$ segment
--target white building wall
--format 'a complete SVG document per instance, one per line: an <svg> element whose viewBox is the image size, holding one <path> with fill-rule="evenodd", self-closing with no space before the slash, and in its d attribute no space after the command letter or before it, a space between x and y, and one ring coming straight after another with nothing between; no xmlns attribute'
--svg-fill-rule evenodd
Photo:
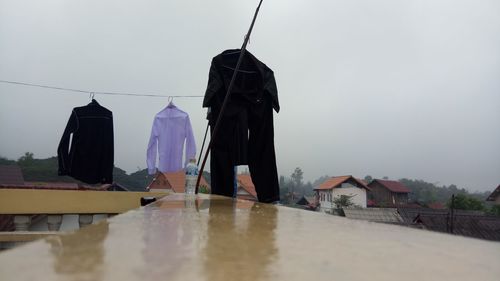
<svg viewBox="0 0 500 281"><path fill-rule="evenodd" d="M329 197L330 198L334 199L328 195L331 194L331 190L320 190L319 193L319 199L320 207L320 211L325 212L329 212L332 208L332 202L329 201Z"/></svg>
<svg viewBox="0 0 500 281"><path fill-rule="evenodd" d="M347 183L345 183L340 187L329 190L318 190L319 199L320 207L320 211L325 212L329 212L336 207L333 203L334 199L339 197L342 195L352 196L351 200L355 205L363 208L367 208L367 193L365 188L360 188Z"/></svg>
<svg viewBox="0 0 500 281"><path fill-rule="evenodd" d="M336 198L341 196L342 195L354 196L350 199L354 204L363 208L367 208L367 193L365 188L361 188L353 186L354 185L343 183L341 188L334 188L333 191L333 197Z"/></svg>

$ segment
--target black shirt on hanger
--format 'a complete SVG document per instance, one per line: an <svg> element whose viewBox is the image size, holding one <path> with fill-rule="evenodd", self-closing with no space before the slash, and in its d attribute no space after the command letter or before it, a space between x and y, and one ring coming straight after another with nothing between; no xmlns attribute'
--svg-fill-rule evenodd
<svg viewBox="0 0 500 281"><path fill-rule="evenodd" d="M89 184L104 183L112 183L113 180L114 154L113 121L112 112L99 104L94 99L88 105L74 108L72 112L58 147L58 153L59 175L68 175L76 179ZM71 139L71 148L70 145L70 137Z"/></svg>

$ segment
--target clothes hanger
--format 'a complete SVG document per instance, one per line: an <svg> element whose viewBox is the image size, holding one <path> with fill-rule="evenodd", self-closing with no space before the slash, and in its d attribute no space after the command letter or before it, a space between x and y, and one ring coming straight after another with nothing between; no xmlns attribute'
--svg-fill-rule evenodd
<svg viewBox="0 0 500 281"><path fill-rule="evenodd" d="M225 53L222 55L230 55L237 54L241 53L241 49L236 49L236 50L232 52ZM247 35L244 35L244 40L246 40ZM250 40L249 39L251 38L248 38L248 44L250 44Z"/></svg>
<svg viewBox="0 0 500 281"><path fill-rule="evenodd" d="M229 55L239 54L241 53L241 49L238 49L232 52L225 53L221 54L224 56ZM246 73L250 74L257 73L257 71L252 71L239 69L238 72L241 73ZM230 69L234 71L235 69L236 68L225 65L221 65L224 67L228 69Z"/></svg>
<svg viewBox="0 0 500 281"><path fill-rule="evenodd" d="M94 92L90 92L89 95L90 100L91 98L91 103L89 104L98 104L96 100L95 99L95 94Z"/></svg>
<svg viewBox="0 0 500 281"><path fill-rule="evenodd" d="M242 51L238 49L238 50L231 52L221 54L225 56L226 55L229 55L238 54Z"/></svg>
<svg viewBox="0 0 500 281"><path fill-rule="evenodd" d="M169 102L167 107L170 108L175 107L175 105L173 103L173 97L169 96L168 98L168 102Z"/></svg>
<svg viewBox="0 0 500 281"><path fill-rule="evenodd" d="M243 70L239 69L238 72L245 73L254 74L252 73L257 73L257 71L251 71ZM236 69L234 68L229 66L223 65L222 66L228 69L230 69L234 71Z"/></svg>

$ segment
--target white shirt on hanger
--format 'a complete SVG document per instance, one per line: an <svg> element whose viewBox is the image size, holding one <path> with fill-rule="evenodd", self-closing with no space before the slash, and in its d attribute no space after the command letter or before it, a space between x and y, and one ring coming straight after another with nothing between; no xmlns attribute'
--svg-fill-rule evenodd
<svg viewBox="0 0 500 281"><path fill-rule="evenodd" d="M156 172L156 165L157 153L159 156L158 170L162 172L174 172L183 169L192 158L196 158L196 146L188 113L178 109L171 101L166 108L155 115L150 138L147 150L147 159L148 173L151 175ZM182 165L182 153L184 149L184 143L186 143L184 165Z"/></svg>

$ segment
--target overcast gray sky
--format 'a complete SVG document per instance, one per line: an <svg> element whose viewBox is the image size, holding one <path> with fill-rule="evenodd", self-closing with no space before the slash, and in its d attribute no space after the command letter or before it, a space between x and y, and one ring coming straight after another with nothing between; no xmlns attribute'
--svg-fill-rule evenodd
<svg viewBox="0 0 500 281"><path fill-rule="evenodd" d="M500 2L496 0L335 1L329 0L264 0L248 49L275 71L282 111L275 115L275 142L280 175L290 175L297 166L302 168L306 181L324 175L345 175L420 179L441 184L454 184L474 190L493 190L500 182ZM204 95L211 58L225 49L240 47L258 1L207 1L199 0L165 1L96 0L78 1L50 0L40 1L0 0L0 80L9 80L88 90L176 95ZM89 95L4 84L0 83L0 156L16 159L29 150L38 158L53 157L72 108L89 103ZM97 96L98 101L113 112L115 131L115 165L132 172L145 167L146 148L154 115L166 106L167 98ZM190 114L198 147L201 146L206 121L200 98L176 98L173 103Z"/></svg>

